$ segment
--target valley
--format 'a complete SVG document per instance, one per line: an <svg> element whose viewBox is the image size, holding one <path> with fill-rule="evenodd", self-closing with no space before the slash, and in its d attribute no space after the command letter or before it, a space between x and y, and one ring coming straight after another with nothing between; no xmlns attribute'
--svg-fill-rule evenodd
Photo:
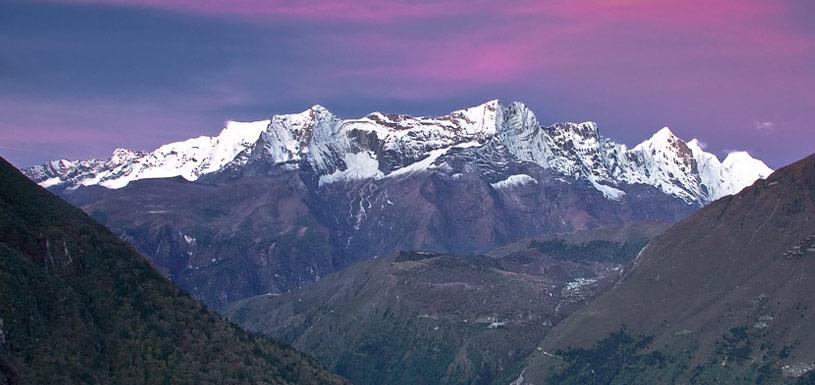
<svg viewBox="0 0 815 385"><path fill-rule="evenodd" d="M647 242L667 226L652 225L598 230L594 232L571 234L569 238L543 241L525 240L496 251L492 256L455 256L422 252L401 252L396 255L357 263L312 285L280 295L263 295L231 304L224 310L227 317L248 330L265 334L311 355L327 367L357 384L507 384L517 375L520 363L532 352L554 326L611 284L621 272L623 264L632 260ZM543 251L540 244L551 245Z"/></svg>

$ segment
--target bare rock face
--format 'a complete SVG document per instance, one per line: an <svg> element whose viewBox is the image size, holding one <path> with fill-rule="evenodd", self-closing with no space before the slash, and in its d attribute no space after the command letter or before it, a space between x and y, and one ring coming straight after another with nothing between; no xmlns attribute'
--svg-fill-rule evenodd
<svg viewBox="0 0 815 385"><path fill-rule="evenodd" d="M175 282L209 304L217 306L252 295L283 292L310 283L356 260L410 249L461 254L478 253L527 237L589 229L605 225L644 222L675 222L720 196L731 194L772 172L763 163L743 154L720 161L693 142L684 142L665 129L631 149L601 136L595 123L559 123L546 128L540 125L531 111L520 102L506 105L494 101L433 118L373 113L358 119L340 119L319 105L298 114L277 115L266 121L228 124L220 135L164 145L153 152L116 151L110 160L57 161L24 170L29 177L79 206L131 242Z"/></svg>

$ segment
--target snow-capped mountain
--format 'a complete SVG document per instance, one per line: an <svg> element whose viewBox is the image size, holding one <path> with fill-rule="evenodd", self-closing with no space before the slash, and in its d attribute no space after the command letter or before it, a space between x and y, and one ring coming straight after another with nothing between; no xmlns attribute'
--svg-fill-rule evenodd
<svg viewBox="0 0 815 385"><path fill-rule="evenodd" d="M704 204L723 196L734 193L773 172L764 163L743 152L732 153L723 161L704 151L696 140L685 142L665 127L645 141L631 148L601 136L595 123L558 123L544 128L526 106L517 102L505 106L494 100L481 105L433 118L373 113L358 119L341 119L320 105L297 114L275 115L269 120L253 122L230 122L217 137L204 136L162 146L151 153L117 149L109 160L54 161L24 170L27 175L44 187L75 188L79 186L99 185L112 189L124 187L133 180L182 176L188 180L225 170L236 170L256 160L291 169L310 169L319 185L369 179L396 178L414 173L448 169L453 157L463 156L500 171L508 163L531 163L569 180L587 182L609 199L617 200L626 194L626 186L635 185L651 186L688 203ZM489 181L494 186L531 183L536 180L530 175L495 172Z"/></svg>
<svg viewBox="0 0 815 385"><path fill-rule="evenodd" d="M245 123L230 122L220 134L165 145L150 153L117 149L108 160L56 161L25 170L28 176L77 205L132 244L179 285L215 307L254 294L282 292L310 283L355 261L405 250L420 250L467 255L477 254L523 239L624 224L676 222L716 198L735 192L773 171L745 153L734 153L721 161L695 141L685 142L664 128L633 148L602 137L595 122L541 125L531 110L521 103L502 104L494 101L434 118L374 113L355 119L341 119L319 105L297 114L271 116L269 120Z"/></svg>

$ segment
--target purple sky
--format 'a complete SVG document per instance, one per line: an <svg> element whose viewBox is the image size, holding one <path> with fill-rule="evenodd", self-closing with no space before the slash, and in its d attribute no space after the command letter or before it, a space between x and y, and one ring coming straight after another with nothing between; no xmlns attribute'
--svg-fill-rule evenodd
<svg viewBox="0 0 815 385"><path fill-rule="evenodd" d="M376 110L424 115L440 114L495 98L528 103L542 122L594 120L606 136L633 145L665 125L684 139L699 138L716 154L745 149L777 168L815 151L815 45L815 2L809 0L659 1L618 0L574 1L373 1L369 0L303 1L82 0L0 2L0 154L21 167L57 158L107 157L115 147L150 150L166 142L218 132L226 120L262 119L276 113L298 112L318 102L343 117L357 117Z"/></svg>

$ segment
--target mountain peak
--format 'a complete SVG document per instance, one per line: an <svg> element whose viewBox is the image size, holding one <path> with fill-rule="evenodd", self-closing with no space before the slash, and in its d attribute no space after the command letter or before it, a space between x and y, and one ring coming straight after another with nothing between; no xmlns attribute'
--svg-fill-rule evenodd
<svg viewBox="0 0 815 385"><path fill-rule="evenodd" d="M76 164L76 162L63 158L58 160L52 161L49 163L54 167L56 167L62 169L66 169L72 167Z"/></svg>
<svg viewBox="0 0 815 385"><path fill-rule="evenodd" d="M308 129L314 122L326 119L331 119L335 117L333 113L325 107L319 104L316 104L300 112L283 114L274 114L269 121L270 125L269 130L274 126L278 126L304 128Z"/></svg>
<svg viewBox="0 0 815 385"><path fill-rule="evenodd" d="M740 191L746 183L757 178L765 179L774 172L763 161L753 158L747 151L736 151L729 153L721 164L722 172L730 177L724 182L729 194L734 194Z"/></svg>
<svg viewBox="0 0 815 385"><path fill-rule="evenodd" d="M659 130L655 133L655 136L664 137L677 137L669 127L665 126Z"/></svg>
<svg viewBox="0 0 815 385"><path fill-rule="evenodd" d="M121 164L127 162L131 160L139 154L131 150L126 149L122 148L116 148L112 153L111 159L110 159L112 163Z"/></svg>
<svg viewBox="0 0 815 385"><path fill-rule="evenodd" d="M324 106L319 104L316 104L312 106L307 110L303 112L305 113L309 112L320 113L331 113L329 109Z"/></svg>
<svg viewBox="0 0 815 385"><path fill-rule="evenodd" d="M760 163L765 168L769 169L764 162L756 159L750 154L746 151L730 151L726 156L722 163L726 166L732 165L737 163L750 162Z"/></svg>
<svg viewBox="0 0 815 385"><path fill-rule="evenodd" d="M274 121L287 121L293 124L309 124L321 119L326 118L334 117L333 113L325 107L319 104L316 104L301 112L297 113L282 114L274 115L271 120Z"/></svg>
<svg viewBox="0 0 815 385"><path fill-rule="evenodd" d="M677 140L680 140L668 126L662 128L653 134L646 142L660 143L673 142Z"/></svg>
<svg viewBox="0 0 815 385"><path fill-rule="evenodd" d="M677 158L682 160L686 160L693 157L693 151L684 140L675 135L671 129L667 127L663 127L646 140L633 148L645 152L650 152L650 156L655 156L660 153L662 158Z"/></svg>

